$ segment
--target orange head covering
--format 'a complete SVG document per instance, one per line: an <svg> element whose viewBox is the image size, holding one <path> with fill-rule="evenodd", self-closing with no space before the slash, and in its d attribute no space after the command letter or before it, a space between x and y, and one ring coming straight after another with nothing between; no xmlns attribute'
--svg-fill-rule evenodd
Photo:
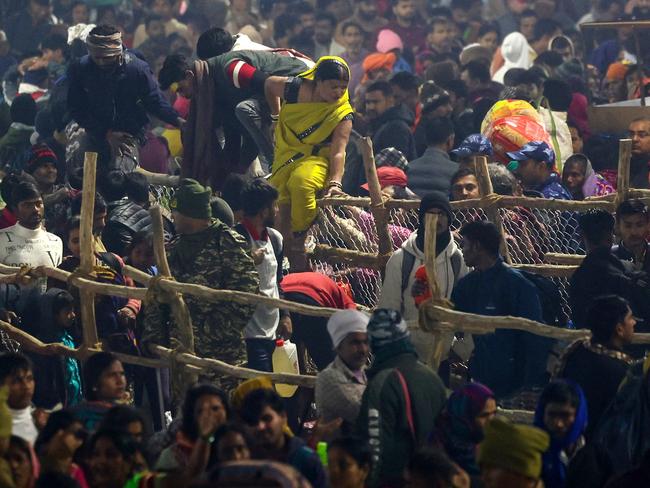
<svg viewBox="0 0 650 488"><path fill-rule="evenodd" d="M606 79L609 81L620 81L624 80L624 79L629 67L625 64L620 62L616 62L611 64L610 65L606 73Z"/></svg>
<svg viewBox="0 0 650 488"><path fill-rule="evenodd" d="M364 74L362 82L368 81L368 73L381 69L384 69L391 72L396 61L396 56L393 52L383 53L376 52L369 55L364 59L362 66L363 66Z"/></svg>

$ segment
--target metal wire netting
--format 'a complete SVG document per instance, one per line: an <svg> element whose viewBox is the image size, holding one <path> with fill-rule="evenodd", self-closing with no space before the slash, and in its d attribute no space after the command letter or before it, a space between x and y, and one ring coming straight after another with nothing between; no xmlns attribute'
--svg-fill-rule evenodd
<svg viewBox="0 0 650 488"><path fill-rule="evenodd" d="M578 233L577 214L573 212L515 207L498 210L503 226L506 242L511 260L515 264L542 264L545 253L583 254ZM351 206L328 206L321 209L319 218L311 231L312 246L323 244L336 248L377 254L378 239L373 217L368 209ZM315 269L349 285L357 302L369 307L375 306L380 292L381 277L378 271L368 268L356 267L331 259L326 261L311 259ZM393 251L397 250L418 226L418 213L416 209L391 208L389 212L389 230ZM466 223L479 220L490 220L483 208L463 208L454 210L450 229L458 242L458 231ZM561 295L561 307L566 319L570 317L568 297L568 278L550 277Z"/></svg>

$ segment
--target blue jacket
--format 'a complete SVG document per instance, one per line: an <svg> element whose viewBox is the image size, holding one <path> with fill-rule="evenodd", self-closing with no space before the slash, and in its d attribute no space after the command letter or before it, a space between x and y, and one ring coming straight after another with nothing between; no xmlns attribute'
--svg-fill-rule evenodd
<svg viewBox="0 0 650 488"><path fill-rule="evenodd" d="M475 348L470 364L470 372L474 380L484 384L493 390L498 397L506 396L518 388L537 384L544 379L547 355L551 344L548 340L520 331L501 329L494 333L474 336ZM515 316L542 322L542 311L536 287L516 270L508 266L499 258L493 267L484 271L475 270L460 280L452 293L451 300L458 311L490 316Z"/></svg>
<svg viewBox="0 0 650 488"><path fill-rule="evenodd" d="M67 101L71 117L93 137L104 138L109 130L127 132L134 136L140 135L149 120L148 113L171 125L177 126L178 113L173 109L161 91L148 64L130 53L125 51L123 64L117 68L116 72L108 74L102 72L87 55L69 67L67 74L69 85Z"/></svg>
<svg viewBox="0 0 650 488"><path fill-rule="evenodd" d="M544 198L562 200L573 200L572 196L566 188L562 184L561 177L556 173L552 173L546 181L536 189L538 191L542 194Z"/></svg>

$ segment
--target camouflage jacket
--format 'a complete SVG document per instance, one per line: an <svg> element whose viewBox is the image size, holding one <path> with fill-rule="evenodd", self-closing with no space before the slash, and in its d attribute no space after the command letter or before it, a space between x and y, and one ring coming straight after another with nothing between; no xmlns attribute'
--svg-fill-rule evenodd
<svg viewBox="0 0 650 488"><path fill-rule="evenodd" d="M220 221L214 221L208 229L196 234L178 236L169 246L167 252L171 273L177 282L203 285L215 289L234 290L258 293L259 280L255 266L243 238ZM185 293L184 297L192 319L196 355L202 357L220 359L230 364L239 365L246 361L246 350L242 333L255 308L230 301L224 302L211 302ZM147 303L142 338L142 344L157 344L170 347L172 339L178 339L178 332L173 321L169 306L152 301Z"/></svg>

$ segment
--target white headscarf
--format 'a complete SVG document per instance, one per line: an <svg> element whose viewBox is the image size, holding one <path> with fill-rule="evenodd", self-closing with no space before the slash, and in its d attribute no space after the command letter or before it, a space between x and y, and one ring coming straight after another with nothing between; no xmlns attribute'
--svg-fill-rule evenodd
<svg viewBox="0 0 650 488"><path fill-rule="evenodd" d="M513 32L505 37L501 46L501 52L504 59L504 65L493 75L493 80L499 83L503 83L505 73L512 68L517 68L528 69L532 66L532 62L530 54L531 49L525 37L520 32Z"/></svg>

